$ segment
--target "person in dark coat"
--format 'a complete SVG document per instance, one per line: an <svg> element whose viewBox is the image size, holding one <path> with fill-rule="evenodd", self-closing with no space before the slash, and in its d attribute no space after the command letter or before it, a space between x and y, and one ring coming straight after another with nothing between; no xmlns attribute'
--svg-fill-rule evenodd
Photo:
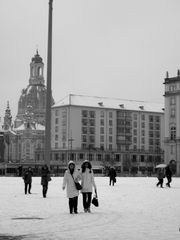
<svg viewBox="0 0 180 240"><path fill-rule="evenodd" d="M27 194L27 190L30 195L31 193L32 181L32 177L33 173L31 167L29 167L24 173L23 177L25 186L25 194Z"/></svg>
<svg viewBox="0 0 180 240"><path fill-rule="evenodd" d="M109 179L110 181L109 182L110 187L112 182L113 187L115 182L116 182L116 172L114 167L111 167L109 171L109 175L108 173Z"/></svg>
<svg viewBox="0 0 180 240"><path fill-rule="evenodd" d="M172 180L172 171L170 167L170 165L166 165L168 166L165 168L165 173L167 180L166 186L170 187L170 184Z"/></svg>
<svg viewBox="0 0 180 240"><path fill-rule="evenodd" d="M47 165L44 165L42 168L41 173L41 177L42 193L43 197L46 198L48 188L48 184L51 179L50 174L50 172Z"/></svg>
<svg viewBox="0 0 180 240"><path fill-rule="evenodd" d="M163 184L165 175L164 170L163 168L158 168L157 173L157 177L159 181L158 182L156 185L158 188L159 184L161 188L163 188Z"/></svg>

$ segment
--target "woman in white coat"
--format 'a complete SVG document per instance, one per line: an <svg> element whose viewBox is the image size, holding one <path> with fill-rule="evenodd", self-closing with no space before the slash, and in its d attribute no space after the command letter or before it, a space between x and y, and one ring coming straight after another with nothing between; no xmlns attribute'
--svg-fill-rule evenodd
<svg viewBox="0 0 180 240"><path fill-rule="evenodd" d="M92 198L93 187L96 194L97 194L96 184L95 184L93 172L91 163L87 160L85 160L82 165L81 168L81 176L82 180L81 184L82 186L82 190L83 202L84 212L91 212L90 209L91 202Z"/></svg>
<svg viewBox="0 0 180 240"><path fill-rule="evenodd" d="M76 188L74 181L78 181L81 177L80 176L79 170L78 172L75 167L75 163L72 161L71 160L68 164L68 168L65 173L64 176L63 181L63 185L62 187L63 191L66 187L67 192L67 196L69 199L69 206L70 214L72 214L74 212L76 214L79 212L77 211L78 205L78 198L79 192Z"/></svg>

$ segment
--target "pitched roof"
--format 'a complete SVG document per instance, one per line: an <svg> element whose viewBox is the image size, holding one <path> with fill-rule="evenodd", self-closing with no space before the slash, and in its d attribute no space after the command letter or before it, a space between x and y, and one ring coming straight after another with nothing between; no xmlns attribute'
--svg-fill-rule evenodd
<svg viewBox="0 0 180 240"><path fill-rule="evenodd" d="M90 107L101 108L105 108L119 110L119 109L130 110L139 111L156 112L163 113L164 104L163 103L159 103L143 101L131 100L127 99L113 98L104 97L90 96L78 95L70 94L64 98L53 105L53 108L65 106L69 105L74 106Z"/></svg>

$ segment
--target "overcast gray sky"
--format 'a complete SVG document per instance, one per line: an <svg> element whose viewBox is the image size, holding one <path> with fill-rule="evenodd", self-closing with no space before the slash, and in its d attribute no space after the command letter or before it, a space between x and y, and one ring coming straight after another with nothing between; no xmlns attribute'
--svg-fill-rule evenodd
<svg viewBox="0 0 180 240"><path fill-rule="evenodd" d="M163 84L166 71L168 70L170 76L175 76L180 65L180 0L53 0L53 23L52 90L53 96L56 102L71 93L78 94L141 100L157 102L164 102L163 96L164 88ZM9 99L13 117L14 119L16 115L18 102L22 89L27 87L30 73L29 66L31 59L34 55L37 48L45 64L45 70L44 75L46 80L47 46L48 0L0 0L0 114L2 118Z"/></svg>

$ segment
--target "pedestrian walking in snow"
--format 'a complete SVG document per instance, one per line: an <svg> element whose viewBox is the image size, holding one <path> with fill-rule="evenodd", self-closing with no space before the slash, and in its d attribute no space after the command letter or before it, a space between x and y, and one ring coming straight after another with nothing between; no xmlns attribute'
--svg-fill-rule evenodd
<svg viewBox="0 0 180 240"><path fill-rule="evenodd" d="M114 183L116 182L116 172L114 167L111 167L108 174L109 178L109 184L111 187L111 182L114 187Z"/></svg>
<svg viewBox="0 0 180 240"><path fill-rule="evenodd" d="M166 186L170 187L170 184L172 180L172 171L169 164L168 164L166 168L165 169L165 173L167 180Z"/></svg>
<svg viewBox="0 0 180 240"><path fill-rule="evenodd" d="M47 193L48 189L48 185L49 181L51 181L50 173L49 169L47 165L44 165L42 168L41 173L41 177L42 193L43 197L46 198Z"/></svg>
<svg viewBox="0 0 180 240"><path fill-rule="evenodd" d="M164 169L165 168L158 168L157 171L157 177L159 181L156 185L158 188L159 184L162 189L163 187L163 180L165 176Z"/></svg>
<svg viewBox="0 0 180 240"><path fill-rule="evenodd" d="M87 160L85 160L81 166L81 176L82 180L81 184L82 186L82 190L81 190L83 198L83 202L84 212L91 212L90 208L92 199L92 195L93 189L94 188L95 193L97 196L97 190L94 178L94 176L91 163Z"/></svg>
<svg viewBox="0 0 180 240"><path fill-rule="evenodd" d="M77 214L78 212L78 200L79 190L77 190L75 183L79 181L81 177L79 172L80 171L76 170L75 164L73 161L69 161L68 165L68 169L66 170L64 175L62 188L64 191L66 187L67 195L68 200L69 198L69 208L70 214L74 214L73 213Z"/></svg>
<svg viewBox="0 0 180 240"><path fill-rule="evenodd" d="M31 167L30 167L24 172L23 177L25 186L24 191L25 189L25 194L27 194L27 191L30 195L31 193L32 181L32 177L33 173Z"/></svg>

